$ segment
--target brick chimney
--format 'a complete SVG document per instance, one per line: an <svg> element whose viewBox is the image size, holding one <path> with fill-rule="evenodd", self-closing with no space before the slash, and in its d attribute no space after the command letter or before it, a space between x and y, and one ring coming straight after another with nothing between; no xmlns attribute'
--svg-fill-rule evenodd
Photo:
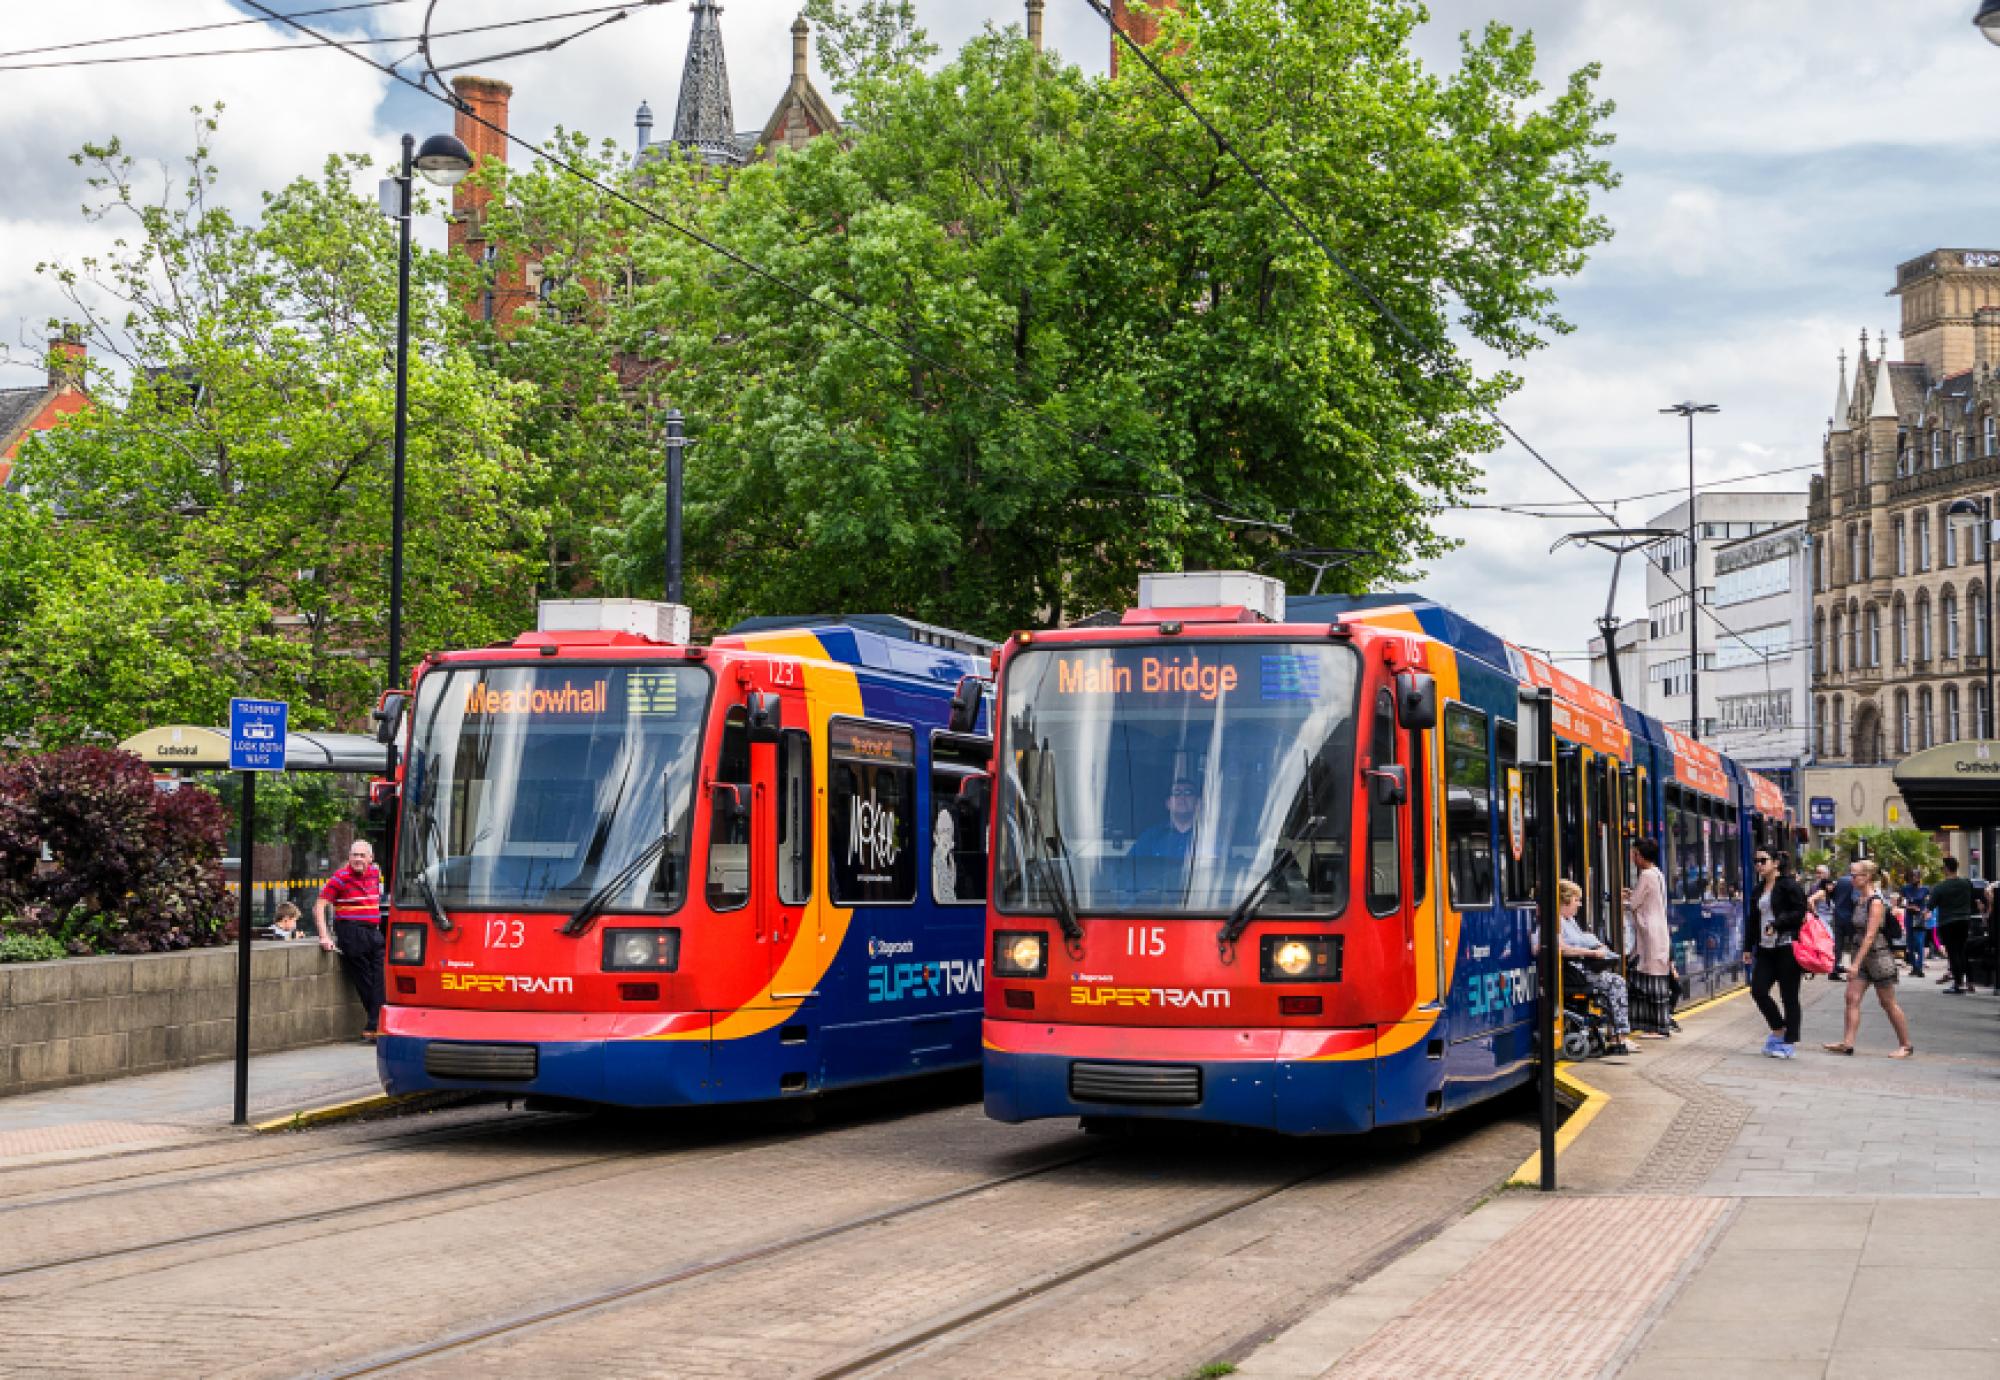
<svg viewBox="0 0 2000 1380"><path fill-rule="evenodd" d="M1044 16L1045 0L1026 0L1026 36L1032 51L1040 55L1044 50Z"/></svg>
<svg viewBox="0 0 2000 1380"><path fill-rule="evenodd" d="M1127 0L1112 0L1112 16L1114 24L1130 36L1134 43L1141 47L1148 47L1158 38L1159 19L1153 14L1132 13ZM1113 33L1111 39L1111 76L1116 77L1118 73L1123 42ZM1176 7L1176 0L1150 0L1150 8L1155 10Z"/></svg>
<svg viewBox="0 0 2000 1380"><path fill-rule="evenodd" d="M74 329L67 329L62 335L49 340L47 358L48 387L52 390L81 390L85 382L86 362L88 358L87 347Z"/></svg>
<svg viewBox="0 0 2000 1380"><path fill-rule="evenodd" d="M458 76L451 84L464 106L456 112L454 133L473 155L475 172L491 161L506 165L508 119L512 88L506 81L478 76ZM487 187L470 185L469 179L454 186L451 223L448 228L448 249L484 266L489 260L489 247L486 232L486 211L492 195ZM517 261L503 273L495 264L492 281L465 301L466 314L473 319L505 323L527 299L525 265Z"/></svg>

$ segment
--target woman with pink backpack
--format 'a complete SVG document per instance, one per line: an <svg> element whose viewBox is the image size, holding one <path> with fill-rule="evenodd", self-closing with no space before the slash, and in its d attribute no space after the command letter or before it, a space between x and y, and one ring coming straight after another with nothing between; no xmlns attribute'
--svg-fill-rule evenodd
<svg viewBox="0 0 2000 1380"><path fill-rule="evenodd" d="M1754 856L1758 887L1745 909L1744 964L1752 966L1751 995L1771 1032L1762 1051L1771 1058L1794 1059L1801 1034L1802 1012L1799 996L1802 971L1792 949L1808 912L1804 892L1791 875L1790 856L1776 849L1759 848ZM1770 994L1776 984L1783 1002L1782 1011Z"/></svg>

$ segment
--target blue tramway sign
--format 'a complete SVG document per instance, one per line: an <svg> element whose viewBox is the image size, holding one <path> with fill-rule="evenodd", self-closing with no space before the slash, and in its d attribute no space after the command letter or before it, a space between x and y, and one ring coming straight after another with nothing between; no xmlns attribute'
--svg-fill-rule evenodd
<svg viewBox="0 0 2000 1380"><path fill-rule="evenodd" d="M236 771L284 771L286 762L286 745L289 706L287 702L236 698L230 701L229 733L230 769Z"/></svg>

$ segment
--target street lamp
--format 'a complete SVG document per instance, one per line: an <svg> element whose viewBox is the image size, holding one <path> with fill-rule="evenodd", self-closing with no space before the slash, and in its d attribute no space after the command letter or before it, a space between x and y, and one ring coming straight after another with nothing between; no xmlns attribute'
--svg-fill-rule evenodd
<svg viewBox="0 0 2000 1380"><path fill-rule="evenodd" d="M399 223L399 241L392 483L392 538L389 622L389 680L392 690L402 683L402 614L404 503L407 435L407 379L409 320L409 286L412 250L413 170L435 185L448 188L461 180L474 166L473 156L462 142L450 134L433 134L417 149L413 135L402 136L400 174L392 180L397 194L395 218Z"/></svg>
<svg viewBox="0 0 2000 1380"><path fill-rule="evenodd" d="M1696 506L1694 432L1695 414L1712 414L1720 411L1717 405L1684 401L1659 410L1663 414L1681 415L1686 418L1688 434L1688 499L1687 540L1689 567L1689 590L1690 702L1689 737L1696 742L1700 740L1699 688L1699 565L1696 535Z"/></svg>
<svg viewBox="0 0 2000 1380"><path fill-rule="evenodd" d="M1972 22L1990 42L2000 46L2000 0L1984 0Z"/></svg>

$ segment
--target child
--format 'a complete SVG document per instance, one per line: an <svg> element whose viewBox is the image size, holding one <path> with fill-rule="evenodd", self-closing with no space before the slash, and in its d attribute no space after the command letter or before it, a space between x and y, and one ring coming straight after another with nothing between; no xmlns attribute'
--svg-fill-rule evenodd
<svg viewBox="0 0 2000 1380"><path fill-rule="evenodd" d="M267 937L278 940L291 940L299 937L298 927L302 911L294 904L288 901L278 904L272 925Z"/></svg>

